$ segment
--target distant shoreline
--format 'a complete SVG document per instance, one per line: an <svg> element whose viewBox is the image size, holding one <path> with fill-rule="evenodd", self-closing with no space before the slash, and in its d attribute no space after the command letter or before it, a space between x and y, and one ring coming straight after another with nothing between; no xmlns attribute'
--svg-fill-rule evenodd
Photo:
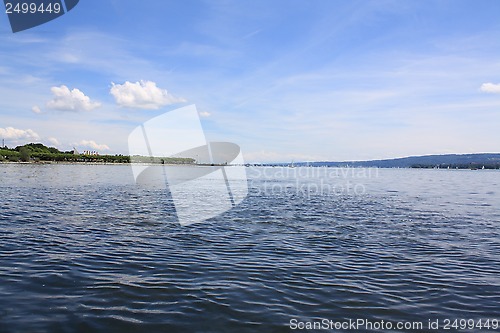
<svg viewBox="0 0 500 333"><path fill-rule="evenodd" d="M82 162L68 161L31 161L27 162L19 161L0 161L0 164L5 165L69 165L111 165L122 166L126 165L128 166L132 165L143 166L178 166L186 167L190 166L205 167L234 166L236 165L208 164L202 164L190 163L192 164L184 163L158 163L136 162Z"/></svg>
<svg viewBox="0 0 500 333"><path fill-rule="evenodd" d="M155 163L145 163L123 162L119 163L107 162L82 162L60 161L33 161L27 162L15 161L0 161L0 165L83 165L90 166L94 165L133 166L133 165L140 166L147 166L192 167L226 167L243 166L247 168L252 167L283 168L292 169L290 170L301 168L320 168L343 169L405 169L410 170L418 169L448 171L465 171L463 170L477 171L500 170L499 167L480 168L472 167L465 167L443 168L428 166L409 167L369 166L354 166L350 165L334 166L303 165L291 166L284 164L274 164L260 163L240 165L235 165L227 164L222 165L218 164L177 164L167 163L163 164Z"/></svg>
<svg viewBox="0 0 500 333"><path fill-rule="evenodd" d="M61 164L110 165L141 165L166 165L177 166L181 165L198 166L225 166L228 164L221 164L199 163L194 157L173 157L113 155L101 155L96 152L80 154L76 150L63 152L53 147L47 147L40 143L32 143L12 148L4 147L0 149L0 163L53 164ZM345 168L408 168L431 169L469 169L473 170L486 169L500 169L500 153L479 153L475 154L454 154L413 156L401 158L363 161L345 161L341 162L327 161L280 163L276 162L266 163L246 163L245 166L274 167L322 167Z"/></svg>

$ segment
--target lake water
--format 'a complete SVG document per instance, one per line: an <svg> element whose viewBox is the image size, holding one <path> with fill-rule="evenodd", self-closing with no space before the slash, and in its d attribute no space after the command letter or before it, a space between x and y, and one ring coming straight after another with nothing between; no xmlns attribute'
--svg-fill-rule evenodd
<svg viewBox="0 0 500 333"><path fill-rule="evenodd" d="M439 322L441 332L447 320L500 320L500 172L481 170L345 169L315 168L247 168L249 195L240 205L213 219L185 227L176 222L172 200L163 188L147 188L135 185L128 165L42 165L0 164L0 332L289 332L293 328L329 320L337 323L359 320L373 323L423 322L425 332L429 321ZM384 331L379 327L365 327L362 331Z"/></svg>

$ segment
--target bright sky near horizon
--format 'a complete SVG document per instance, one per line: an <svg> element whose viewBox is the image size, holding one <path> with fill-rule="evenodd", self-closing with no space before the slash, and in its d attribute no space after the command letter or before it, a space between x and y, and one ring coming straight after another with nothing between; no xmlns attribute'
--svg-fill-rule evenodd
<svg viewBox="0 0 500 333"><path fill-rule="evenodd" d="M73 148L97 150L103 153L127 153L127 137L136 126L166 111L194 103L197 107L209 141L227 141L240 144L247 162L262 162L326 160L359 160L450 153L500 152L500 0L411 1L407 0L353 1L314 0L169 1L163 0L81 0L78 6L60 18L29 30L12 34L6 14L0 14L0 136L10 146L32 142L41 142L65 150Z"/></svg>

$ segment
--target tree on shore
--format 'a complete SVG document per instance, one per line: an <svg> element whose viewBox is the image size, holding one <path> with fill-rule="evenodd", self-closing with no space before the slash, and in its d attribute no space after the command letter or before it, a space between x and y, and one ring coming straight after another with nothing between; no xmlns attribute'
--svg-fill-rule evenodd
<svg viewBox="0 0 500 333"><path fill-rule="evenodd" d="M25 162L29 162L30 161L31 151L26 147L21 147L19 151L20 156L19 156L21 161Z"/></svg>

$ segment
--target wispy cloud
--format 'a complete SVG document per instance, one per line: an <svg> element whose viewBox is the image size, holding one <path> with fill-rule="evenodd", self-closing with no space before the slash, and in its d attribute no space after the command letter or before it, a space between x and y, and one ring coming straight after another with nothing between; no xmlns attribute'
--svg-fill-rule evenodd
<svg viewBox="0 0 500 333"><path fill-rule="evenodd" d="M59 65L69 69L74 69L85 68L97 77L105 76L117 79L138 78L153 75L161 75L164 67L147 57L143 56L137 51L146 47L153 53L154 45L144 45L144 41L136 40L132 49L130 42L125 38L121 37L117 34L97 32L95 30L83 29L76 31L68 32L56 43L50 43L50 49L43 53L44 59L46 63L43 67Z"/></svg>
<svg viewBox="0 0 500 333"><path fill-rule="evenodd" d="M247 39L252 37L258 34L262 31L262 29L258 29L256 30L251 32L243 36L242 39Z"/></svg>
<svg viewBox="0 0 500 333"><path fill-rule="evenodd" d="M321 157L317 155L304 154L296 153L282 153L273 151L262 150L258 151L244 152L245 161L252 162L282 162L305 161L316 161L321 160Z"/></svg>

